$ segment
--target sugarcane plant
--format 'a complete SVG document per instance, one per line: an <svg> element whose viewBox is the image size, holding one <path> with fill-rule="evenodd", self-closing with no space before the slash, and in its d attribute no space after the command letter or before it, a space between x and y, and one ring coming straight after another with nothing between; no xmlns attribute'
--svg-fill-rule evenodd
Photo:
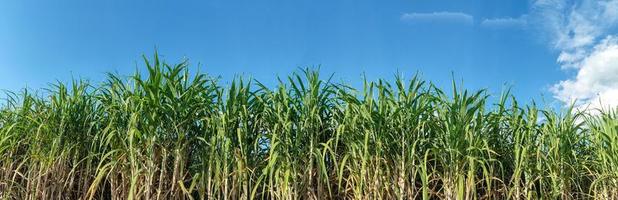
<svg viewBox="0 0 618 200"><path fill-rule="evenodd" d="M302 69L286 77L276 77L275 84L265 84L257 80L234 76L227 85L221 84L219 78L190 69L188 60L173 65L165 62L156 54L151 58L144 57L144 70L129 76L109 73L101 83L80 80L53 83L47 89L6 92L0 108L0 199L329 199L617 199L618 192L618 109L610 107L593 111L577 109L572 105L562 109L542 108L534 104L520 105L508 89L495 97L486 90L470 91L455 80L448 89L440 88L415 74L408 80L399 74L393 79L363 80L362 89L332 81L334 76L322 76L318 70Z"/></svg>

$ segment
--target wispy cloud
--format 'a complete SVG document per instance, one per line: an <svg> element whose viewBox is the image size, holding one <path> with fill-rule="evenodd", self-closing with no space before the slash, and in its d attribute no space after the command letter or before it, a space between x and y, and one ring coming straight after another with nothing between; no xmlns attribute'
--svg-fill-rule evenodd
<svg viewBox="0 0 618 200"><path fill-rule="evenodd" d="M598 108L608 106L618 106L618 36L612 34L610 30L618 25L618 0L608 0L604 1L590 0L583 1L576 4L565 0L539 0L533 3L532 12L538 19L537 24L543 26L549 38L553 38L551 41L552 47L560 52L557 62L561 65L564 70L577 70L576 76L555 84L551 89L557 99L566 103L574 103L581 108Z"/></svg>
<svg viewBox="0 0 618 200"><path fill-rule="evenodd" d="M481 27L486 28L494 29L513 28L522 28L526 26L527 24L527 15L523 15L517 18L508 17L506 18L498 18L484 19L480 24Z"/></svg>
<svg viewBox="0 0 618 200"><path fill-rule="evenodd" d="M474 22L474 17L468 14L460 12L434 12L430 13L405 13L400 17L401 21L408 23L455 23L468 25L472 25Z"/></svg>

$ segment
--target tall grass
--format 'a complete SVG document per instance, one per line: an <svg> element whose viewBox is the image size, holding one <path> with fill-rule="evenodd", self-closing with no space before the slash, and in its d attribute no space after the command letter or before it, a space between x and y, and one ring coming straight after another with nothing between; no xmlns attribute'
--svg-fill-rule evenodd
<svg viewBox="0 0 618 200"><path fill-rule="evenodd" d="M220 86L216 79L201 73L189 73L186 61L172 66L155 57L144 61L147 71L127 77L112 74L102 83L93 85L85 81L74 81L67 85L58 82L40 95L24 90L18 93L9 93L5 103L0 109L0 198L5 199L614 199L618 198L618 110L608 110L592 115L569 109L558 111L540 108L535 105L521 105L506 91L495 101L490 101L487 91L469 91L454 83L449 90L443 90L415 76L408 80L396 76L394 81L364 81L363 88L357 89L322 78L317 71L303 70L281 79L276 87L268 87L255 80L236 78L227 86Z"/></svg>

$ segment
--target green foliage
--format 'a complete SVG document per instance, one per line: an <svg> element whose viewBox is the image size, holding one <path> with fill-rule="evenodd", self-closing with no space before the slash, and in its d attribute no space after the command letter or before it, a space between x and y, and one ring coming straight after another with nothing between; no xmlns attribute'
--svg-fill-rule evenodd
<svg viewBox="0 0 618 200"><path fill-rule="evenodd" d="M237 78L227 87L219 86L217 80L201 73L189 74L186 61L176 65L165 64L156 54L152 60L144 59L147 71L143 76L138 73L126 78L111 73L103 84L94 85L84 81L73 81L69 86L61 83L53 85L42 95L35 95L26 90L18 94L9 93L5 104L0 109L0 199L614 199L618 198L618 110L601 111L594 115L569 109L559 112L530 105L520 106L507 91L492 104L486 91L467 91L453 83L451 92L446 92L414 76L408 82L397 76L394 81L364 81L364 87L359 90L321 78L318 72L306 69L280 80L276 87L270 88L257 81Z"/></svg>

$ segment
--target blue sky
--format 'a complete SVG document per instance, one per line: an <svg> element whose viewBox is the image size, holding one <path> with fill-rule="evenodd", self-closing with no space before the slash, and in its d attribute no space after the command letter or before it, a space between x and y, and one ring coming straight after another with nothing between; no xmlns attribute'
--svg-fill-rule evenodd
<svg viewBox="0 0 618 200"><path fill-rule="evenodd" d="M501 0L453 1L420 0L396 1L119 1L48 1L8 0L0 8L0 89L16 90L23 87L40 88L55 80L66 81L74 77L86 78L96 82L101 80L106 72L131 73L137 68L142 68L141 55L151 55L156 47L167 62L175 62L187 57L195 67L199 62L201 71L222 76L224 82L241 73L272 85L276 75L283 76L302 67L319 67L324 74L335 73L335 79L359 86L363 72L371 79L390 78L398 72L407 76L420 72L423 78L446 87L451 79L451 71L459 79L463 79L468 89L487 88L498 94L505 84L512 85L517 96L523 101L533 98L540 102L542 95L549 101L568 102L576 99L588 104L599 98L594 94L607 94L607 98L618 97L618 74L618 55L618 43L613 36L618 18L618 3L614 1Z"/></svg>

